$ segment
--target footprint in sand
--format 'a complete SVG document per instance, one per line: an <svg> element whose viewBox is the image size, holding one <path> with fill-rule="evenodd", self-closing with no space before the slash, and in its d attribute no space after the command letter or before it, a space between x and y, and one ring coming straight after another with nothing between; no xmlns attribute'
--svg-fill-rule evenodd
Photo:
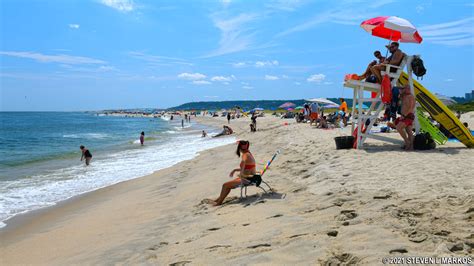
<svg viewBox="0 0 474 266"><path fill-rule="evenodd" d="M408 252L406 248L402 247L400 248L396 248L389 251L390 254L394 254L396 253L403 254Z"/></svg>
<svg viewBox="0 0 474 266"><path fill-rule="evenodd" d="M284 215L282 214L276 214L276 215L266 218L268 219L281 217Z"/></svg>
<svg viewBox="0 0 474 266"><path fill-rule="evenodd" d="M345 221L353 219L357 217L359 215L354 211L356 210L342 210L338 216L336 216L336 219L340 221Z"/></svg>
<svg viewBox="0 0 474 266"><path fill-rule="evenodd" d="M322 265L328 266L333 265L355 265L359 263L361 259L354 255L349 253L344 253L340 254L335 254L331 257L330 257L325 261L322 262Z"/></svg>
<svg viewBox="0 0 474 266"><path fill-rule="evenodd" d="M299 234L293 235L289 237L290 239L299 237L304 236L309 234L305 233L303 234Z"/></svg>
<svg viewBox="0 0 474 266"><path fill-rule="evenodd" d="M230 245L216 245L208 247L205 249L210 249L211 251L216 249L219 248L228 248L232 246Z"/></svg>
<svg viewBox="0 0 474 266"><path fill-rule="evenodd" d="M191 261L178 261L180 262L175 262L168 265L171 266L181 266L185 265L189 263L191 263Z"/></svg>
<svg viewBox="0 0 474 266"><path fill-rule="evenodd" d="M425 233L419 232L415 230L408 235L409 240L412 242L416 243L420 243L426 240L428 237Z"/></svg>
<svg viewBox="0 0 474 266"><path fill-rule="evenodd" d="M261 247L270 247L271 245L272 244L264 243L262 244L258 244L246 247L250 249L255 249Z"/></svg>

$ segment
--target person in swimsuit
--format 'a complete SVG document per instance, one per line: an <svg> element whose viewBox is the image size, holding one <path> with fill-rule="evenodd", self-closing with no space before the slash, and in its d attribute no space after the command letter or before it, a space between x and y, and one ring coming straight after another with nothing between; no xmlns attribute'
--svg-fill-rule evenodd
<svg viewBox="0 0 474 266"><path fill-rule="evenodd" d="M80 149L82 151L81 162L84 158L85 160L85 164L88 166L89 165L92 158L92 155L88 149L87 149L82 145L81 144Z"/></svg>
<svg viewBox="0 0 474 266"><path fill-rule="evenodd" d="M374 56L379 60L373 60L367 67L364 73L363 74L358 76L359 80L362 80L368 78L372 75L371 68L377 64L381 64L385 61L385 57L382 56L381 52L377 50L377 51L374 52Z"/></svg>
<svg viewBox="0 0 474 266"><path fill-rule="evenodd" d="M142 130L140 137L140 142L143 147L144 143L145 134Z"/></svg>
<svg viewBox="0 0 474 266"><path fill-rule="evenodd" d="M217 206L222 204L225 199L232 189L236 188L243 183L249 182L247 179L254 177L256 173L256 165L255 160L249 149L250 142L242 140L238 141L236 154L240 157L242 154L242 159L239 168L234 169L230 172L229 176L232 178L236 172L240 172L237 178L234 179L223 184L220 195L218 198L212 201L212 205Z"/></svg>
<svg viewBox="0 0 474 266"><path fill-rule="evenodd" d="M400 90L400 95L402 99L401 117L398 117L395 121L395 125L397 130L403 139L404 140L404 144L403 148L406 150L413 150L413 140L414 138L412 130L413 130L413 124L415 117L414 113L415 109L415 97L411 94L409 85L407 85Z"/></svg>

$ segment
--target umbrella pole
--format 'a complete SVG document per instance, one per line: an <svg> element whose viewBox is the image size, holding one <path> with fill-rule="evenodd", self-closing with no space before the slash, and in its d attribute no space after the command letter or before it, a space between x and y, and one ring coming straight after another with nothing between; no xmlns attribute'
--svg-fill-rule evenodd
<svg viewBox="0 0 474 266"><path fill-rule="evenodd" d="M391 30L391 34L389 39L388 46L390 45L392 36L393 34L393 30ZM387 58L389 50L387 47L386 55L385 58Z"/></svg>

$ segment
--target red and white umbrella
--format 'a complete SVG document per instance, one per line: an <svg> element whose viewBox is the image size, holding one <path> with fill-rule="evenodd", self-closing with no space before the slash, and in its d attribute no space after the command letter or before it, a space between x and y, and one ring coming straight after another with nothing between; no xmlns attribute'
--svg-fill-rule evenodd
<svg viewBox="0 0 474 266"><path fill-rule="evenodd" d="M367 20L361 23L361 27L368 32L375 36L387 39L392 41L396 41L410 43L422 43L422 38L419 34L415 26L412 25L408 20L394 16L384 16L382 17L378 17Z"/></svg>

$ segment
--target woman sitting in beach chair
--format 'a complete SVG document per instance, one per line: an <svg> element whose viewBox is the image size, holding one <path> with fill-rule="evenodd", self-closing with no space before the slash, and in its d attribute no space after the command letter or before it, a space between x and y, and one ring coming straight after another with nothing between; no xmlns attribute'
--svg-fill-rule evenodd
<svg viewBox="0 0 474 266"><path fill-rule="evenodd" d="M231 190L240 186L247 183L253 182L253 179L261 179L260 175L256 174L256 165L255 160L253 156L249 150L249 142L241 140L238 143L236 154L240 157L242 154L242 159L239 168L234 169L230 172L229 176L232 178L236 172L240 172L237 178L234 179L223 184L222 187L221 192L219 197L211 202L215 206L221 205Z"/></svg>

